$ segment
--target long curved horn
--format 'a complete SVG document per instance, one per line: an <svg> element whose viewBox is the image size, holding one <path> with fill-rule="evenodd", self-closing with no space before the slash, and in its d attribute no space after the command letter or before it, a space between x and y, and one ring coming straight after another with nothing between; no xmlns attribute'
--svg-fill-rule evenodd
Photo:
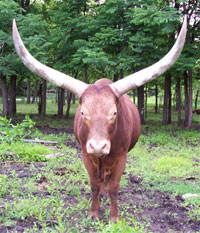
<svg viewBox="0 0 200 233"><path fill-rule="evenodd" d="M125 78L115 82L115 83L110 84L110 86L116 95L119 97L124 94L131 90L143 85L148 82L154 79L165 72L166 71L175 63L181 52L184 45L186 36L187 28L187 17L185 14L184 22L181 29L180 33L174 45L171 49L161 60L154 64L148 67L126 77Z"/></svg>
<svg viewBox="0 0 200 233"><path fill-rule="evenodd" d="M84 91L88 86L88 85L81 81L75 79L65 74L51 68L41 63L34 58L28 51L25 47L22 41L17 28L16 23L14 18L13 20L13 37L14 45L18 55L21 59L25 66L30 70L39 76L57 85L58 86L68 90L72 92L80 97Z"/></svg>

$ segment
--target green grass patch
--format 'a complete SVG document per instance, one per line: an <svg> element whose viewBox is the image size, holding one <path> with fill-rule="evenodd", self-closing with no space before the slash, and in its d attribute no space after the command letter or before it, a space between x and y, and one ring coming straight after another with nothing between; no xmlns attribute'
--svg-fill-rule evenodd
<svg viewBox="0 0 200 233"><path fill-rule="evenodd" d="M0 161L8 160L12 160L31 161L47 161L46 157L44 155L55 153L56 152L52 149L46 147L46 146L38 144L31 144L19 142L18 142L10 144L6 143L4 143L0 144Z"/></svg>
<svg viewBox="0 0 200 233"><path fill-rule="evenodd" d="M184 130L177 128L168 128L166 131L166 126L154 127L144 126L143 131L144 132L135 148L129 153L128 160L133 162L133 164L128 163L127 169L129 174L133 174L142 178L145 185L150 183L154 185L153 189L160 189L161 185L163 191L171 191L182 194L191 192L192 191L200 192L195 186L200 184L199 178L200 176L200 160L199 162L200 153L199 132L195 130ZM190 179L190 177L197 182L184 182L184 191L178 184L184 180Z"/></svg>

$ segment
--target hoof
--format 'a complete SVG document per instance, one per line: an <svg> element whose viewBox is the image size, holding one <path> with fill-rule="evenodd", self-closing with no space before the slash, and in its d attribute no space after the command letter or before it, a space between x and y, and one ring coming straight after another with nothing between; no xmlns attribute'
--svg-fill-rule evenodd
<svg viewBox="0 0 200 233"><path fill-rule="evenodd" d="M89 218L90 219L94 220L92 221L97 221L97 218L98 220L100 216L98 211L90 211Z"/></svg>

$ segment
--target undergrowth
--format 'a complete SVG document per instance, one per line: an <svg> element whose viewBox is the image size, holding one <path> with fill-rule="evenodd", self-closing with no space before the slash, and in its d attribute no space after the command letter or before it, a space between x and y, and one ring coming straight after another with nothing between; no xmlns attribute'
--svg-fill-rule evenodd
<svg viewBox="0 0 200 233"><path fill-rule="evenodd" d="M135 194L133 189L133 194L124 192L130 184L130 177L136 177L140 180L145 190L149 190L152 194L158 191L169 194L169 197L173 200L178 195L193 193L200 195L200 142L199 131L195 130L185 130L176 127L146 125L142 127L142 134L138 142L133 150L129 152L125 171L123 175L120 183L123 199L119 205L120 209L121 220L115 223L109 223L109 200L104 201L102 217L97 222L93 222L87 218L91 203L91 193L88 175L79 154L76 149L66 146L66 140L76 141L73 135L59 134L44 135L39 130L27 136L36 137L45 140L54 140L58 142L57 147L41 145L25 144L21 140L13 141L5 141L0 144L0 163L2 171L0 177L0 223L12 230L17 222L21 221L25 224L28 220L33 223L28 228L24 227L24 232L97 232L110 233L125 232L138 233L149 232L148 228L151 223L151 216L139 215L145 208L156 208L156 206L152 207L152 200L146 198L142 191ZM183 201L183 205L187 210L191 221L200 221L200 198L191 198ZM51 160L46 159L45 155L57 153L61 152L62 156ZM130 199L131 195L136 196L141 200L142 205L137 205ZM12 166L13 160L17 161L18 168ZM18 171L23 171L25 165L27 174L22 174ZM59 128L63 127L63 119L58 127ZM129 198L126 202L124 201L127 197ZM44 123L47 124L47 118Z"/></svg>

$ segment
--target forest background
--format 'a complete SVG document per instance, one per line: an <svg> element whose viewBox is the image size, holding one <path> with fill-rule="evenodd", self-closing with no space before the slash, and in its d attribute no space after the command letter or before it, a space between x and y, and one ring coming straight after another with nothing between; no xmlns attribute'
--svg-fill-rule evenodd
<svg viewBox="0 0 200 233"><path fill-rule="evenodd" d="M147 98L155 96L154 110L158 113L158 102L160 97L162 104L162 124L168 124L172 123L172 107L177 115L177 124L190 128L192 124L193 114L199 112L200 56L200 0L155 0L142 1L130 0L109 0L105 1L83 0L78 1L66 0L60 1L46 0L42 1L36 0L1 0L0 5L0 96L2 96L2 105L0 114L4 116L11 116L17 114L17 96L26 96L27 105L33 103L38 99L38 114L45 117L47 92L55 91L58 105L58 116L64 115L63 108L66 98L67 104L66 117L69 117L70 105L73 95L65 92L62 88L58 88L33 74L22 64L15 51L12 40L12 21L14 17L25 45L34 57L44 63L56 69L88 83L92 83L99 78L106 77L115 81L153 64L164 56L174 43L182 25L183 15L187 14L188 30L185 46L179 59L171 69L161 77L130 93L138 106L142 123L144 123L147 112Z"/></svg>

